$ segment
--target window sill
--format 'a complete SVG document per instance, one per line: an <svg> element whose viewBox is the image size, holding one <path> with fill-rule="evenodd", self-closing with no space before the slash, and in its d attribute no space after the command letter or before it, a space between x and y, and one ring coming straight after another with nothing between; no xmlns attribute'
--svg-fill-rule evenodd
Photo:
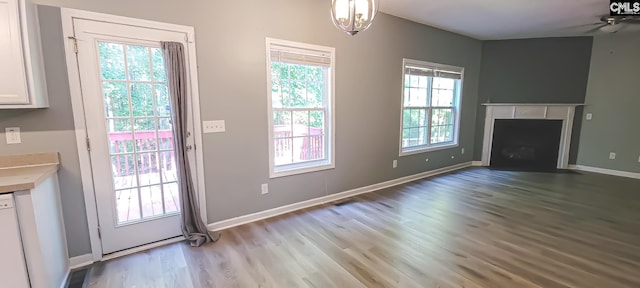
<svg viewBox="0 0 640 288"><path fill-rule="evenodd" d="M331 169L335 169L335 164L331 163L328 161L321 161L317 162L305 163L297 164L293 164L275 168L270 171L270 178L276 178L308 173Z"/></svg>
<svg viewBox="0 0 640 288"><path fill-rule="evenodd" d="M400 152L399 156L405 156L423 153L427 152L431 152L441 150L453 148L457 147L460 145L457 143L447 143L441 145L424 147L406 148L402 148Z"/></svg>

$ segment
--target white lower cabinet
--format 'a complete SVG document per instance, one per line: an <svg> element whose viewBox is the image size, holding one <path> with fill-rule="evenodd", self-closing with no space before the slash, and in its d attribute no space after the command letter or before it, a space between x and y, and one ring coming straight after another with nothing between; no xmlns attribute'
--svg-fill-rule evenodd
<svg viewBox="0 0 640 288"><path fill-rule="evenodd" d="M28 281L25 288L31 287L36 288L62 287L66 279L69 267L68 255L64 224L63 223L57 174L54 174L30 190L13 192L15 211L19 226L19 237L22 243L22 250L26 266ZM21 288L21 286L4 286L0 278L0 287L10 287Z"/></svg>

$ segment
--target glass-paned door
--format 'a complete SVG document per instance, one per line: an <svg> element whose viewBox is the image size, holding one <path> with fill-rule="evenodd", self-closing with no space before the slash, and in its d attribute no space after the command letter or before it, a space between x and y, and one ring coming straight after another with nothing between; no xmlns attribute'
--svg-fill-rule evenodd
<svg viewBox="0 0 640 288"><path fill-rule="evenodd" d="M172 111L167 85L167 77L159 41L180 42L187 46L184 33L175 32L80 19L74 19L74 27L78 44L78 63L84 103L87 133L91 146L90 155L103 254L109 253L181 235L180 214L180 196L177 173L180 164L176 162L173 134ZM195 151L187 151L188 157L195 157ZM187 144L193 144L193 139L186 139ZM187 131L193 131L190 122Z"/></svg>
<svg viewBox="0 0 640 288"><path fill-rule="evenodd" d="M109 155L111 162L117 224L121 225L152 218L162 217L178 213L180 208L171 117L171 107L167 89L166 76L161 49L157 47L98 41L101 83L103 94L105 122L109 141Z"/></svg>

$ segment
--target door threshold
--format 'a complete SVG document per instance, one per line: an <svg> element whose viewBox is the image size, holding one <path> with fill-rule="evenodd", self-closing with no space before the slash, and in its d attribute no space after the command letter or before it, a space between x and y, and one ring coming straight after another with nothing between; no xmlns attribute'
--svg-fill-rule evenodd
<svg viewBox="0 0 640 288"><path fill-rule="evenodd" d="M100 261L106 261L122 257L144 251L174 243L180 242L185 240L184 235L175 237L147 244L131 248L104 255Z"/></svg>

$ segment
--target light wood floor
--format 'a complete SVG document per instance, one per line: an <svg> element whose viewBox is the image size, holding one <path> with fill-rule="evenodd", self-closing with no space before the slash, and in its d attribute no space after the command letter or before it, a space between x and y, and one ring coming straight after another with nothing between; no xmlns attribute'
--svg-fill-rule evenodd
<svg viewBox="0 0 640 288"><path fill-rule="evenodd" d="M353 202L340 206L326 205L223 231L221 241L199 248L191 248L183 242L99 264L89 274L88 287L510 287L640 287L640 180L586 173L564 174L491 171L483 168L472 168L352 198Z"/></svg>

